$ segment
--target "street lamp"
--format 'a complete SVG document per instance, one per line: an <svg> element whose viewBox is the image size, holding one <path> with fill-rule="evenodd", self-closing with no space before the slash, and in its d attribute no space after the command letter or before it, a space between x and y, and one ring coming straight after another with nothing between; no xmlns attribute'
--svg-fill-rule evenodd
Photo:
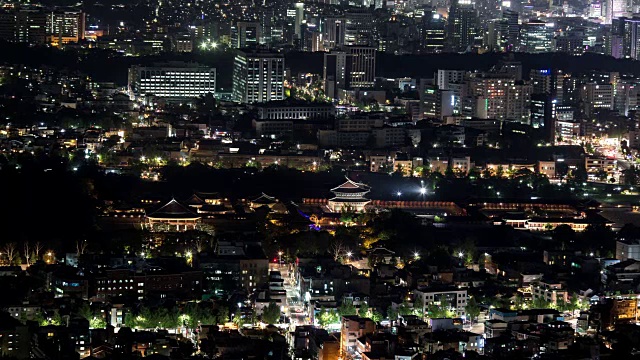
<svg viewBox="0 0 640 360"><path fill-rule="evenodd" d="M352 254L351 250L350 252L349 250L346 254L347 257L350 258L351 258Z"/></svg>
<svg viewBox="0 0 640 360"><path fill-rule="evenodd" d="M427 190L425 189L427 188L421 187L420 189L420 193L421 195L425 195Z"/></svg>
<svg viewBox="0 0 640 360"><path fill-rule="evenodd" d="M281 257L283 254L282 250L281 252L280 250L278 253L278 264L281 265Z"/></svg>
<svg viewBox="0 0 640 360"><path fill-rule="evenodd" d="M465 255L464 254L461 250L459 253L458 251L458 257L461 258Z"/></svg>

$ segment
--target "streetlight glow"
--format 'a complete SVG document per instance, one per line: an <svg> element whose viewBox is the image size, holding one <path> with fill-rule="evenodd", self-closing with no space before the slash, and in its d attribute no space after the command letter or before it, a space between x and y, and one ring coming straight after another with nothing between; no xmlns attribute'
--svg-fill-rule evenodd
<svg viewBox="0 0 640 360"><path fill-rule="evenodd" d="M426 193L426 188L422 187L420 189L420 193L421 195L425 195Z"/></svg>

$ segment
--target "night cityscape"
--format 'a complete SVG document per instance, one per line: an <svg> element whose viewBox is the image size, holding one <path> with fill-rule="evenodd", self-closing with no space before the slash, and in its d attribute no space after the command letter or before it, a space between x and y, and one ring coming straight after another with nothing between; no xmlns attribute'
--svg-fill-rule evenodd
<svg viewBox="0 0 640 360"><path fill-rule="evenodd" d="M193 0L0 1L0 226L0 360L138 360L373 360L640 359L640 0Z"/></svg>

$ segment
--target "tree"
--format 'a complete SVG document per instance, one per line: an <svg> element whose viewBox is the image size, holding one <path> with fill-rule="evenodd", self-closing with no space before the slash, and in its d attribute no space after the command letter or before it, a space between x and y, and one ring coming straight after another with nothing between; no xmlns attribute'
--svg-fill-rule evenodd
<svg viewBox="0 0 640 360"><path fill-rule="evenodd" d="M387 309L387 316L390 321L393 321L398 319L399 313L397 309L395 309L391 304Z"/></svg>
<svg viewBox="0 0 640 360"><path fill-rule="evenodd" d="M88 303L84 303L78 308L77 312L78 316L79 316L88 320L92 319L94 315L94 313Z"/></svg>
<svg viewBox="0 0 640 360"><path fill-rule="evenodd" d="M640 174L638 170L633 166L632 166L622 172L623 177L625 186L626 185L637 185L640 179Z"/></svg>
<svg viewBox="0 0 640 360"><path fill-rule="evenodd" d="M3 252L6 254L9 265L13 265L15 262L18 256L18 251L15 243L11 242L11 243L6 244L3 249Z"/></svg>
<svg viewBox="0 0 640 360"><path fill-rule="evenodd" d="M551 308L551 303L540 297L537 297L533 299L531 303L531 308L536 309L546 309Z"/></svg>
<svg viewBox="0 0 640 360"><path fill-rule="evenodd" d="M281 309L275 302L271 301L268 306L264 308L263 312L262 317L263 322L270 324L274 324L278 322L280 318L281 314Z"/></svg>
<svg viewBox="0 0 640 360"><path fill-rule="evenodd" d="M367 314L367 317L371 319L375 322L377 323L381 321L383 319L383 315L376 309L372 309L374 310L370 310Z"/></svg>
<svg viewBox="0 0 640 360"><path fill-rule="evenodd" d="M515 294L514 305L515 310L520 310L524 308L525 304L525 302L523 298L520 294L520 293Z"/></svg>
<svg viewBox="0 0 640 360"><path fill-rule="evenodd" d="M30 250L30 245L28 241L25 241L23 245L24 245L24 254L26 265L29 266L30 264L31 253Z"/></svg>
<svg viewBox="0 0 640 360"><path fill-rule="evenodd" d="M562 312L569 310L570 304L564 300L565 299L561 297L556 300L555 308L559 311Z"/></svg>
<svg viewBox="0 0 640 360"><path fill-rule="evenodd" d="M400 315L411 315L413 312L413 310L406 298L398 308L398 311Z"/></svg>
<svg viewBox="0 0 640 360"><path fill-rule="evenodd" d="M475 299L475 297L471 296L465 308L465 311L467 316L471 322L472 322L476 321L480 313L480 308L477 303Z"/></svg>
<svg viewBox="0 0 640 360"><path fill-rule="evenodd" d="M207 242L201 237L198 237L195 241L195 249L197 254L199 254L205 250Z"/></svg>
<svg viewBox="0 0 640 360"><path fill-rule="evenodd" d="M218 324L223 324L227 322L229 318L229 308L226 306L221 306L217 309L217 313L216 322Z"/></svg>
<svg viewBox="0 0 640 360"><path fill-rule="evenodd" d="M76 241L76 255L79 257L84 254L84 253L86 250L88 245L86 240L81 240L83 241Z"/></svg>
<svg viewBox="0 0 640 360"><path fill-rule="evenodd" d="M415 315L421 317L421 319L424 315L424 304L422 296L416 296L416 298L413 305L413 311Z"/></svg>
<svg viewBox="0 0 640 360"><path fill-rule="evenodd" d="M41 311L40 311L35 315L34 319L41 325L39 326L46 326L51 325L58 326L62 325L62 318L58 311L54 311L54 313L50 316L49 316L45 314Z"/></svg>
<svg viewBox="0 0 640 360"><path fill-rule="evenodd" d="M329 249L335 261L339 261L342 256L343 256L344 248L341 240L334 240Z"/></svg>
<svg viewBox="0 0 640 360"><path fill-rule="evenodd" d="M344 207L342 210L340 220L345 225L349 226L354 224L356 220L356 215L357 215L354 209L350 207Z"/></svg>
<svg viewBox="0 0 640 360"><path fill-rule="evenodd" d="M573 311L579 310L580 309L580 305L579 296L576 292L572 293L568 304L568 310Z"/></svg>
<svg viewBox="0 0 640 360"><path fill-rule="evenodd" d="M357 310L352 301L344 298L341 304L338 308L337 310L340 317L346 316L355 315L357 314Z"/></svg>
<svg viewBox="0 0 640 360"><path fill-rule="evenodd" d="M320 311L316 317L318 323L321 327L325 327L331 324L338 323L339 321L339 317L337 313L334 309L327 311L323 306Z"/></svg>
<svg viewBox="0 0 640 360"><path fill-rule="evenodd" d="M44 247L43 244L38 241L36 241L33 249L35 257L34 258L34 262L40 260L40 253Z"/></svg>
<svg viewBox="0 0 640 360"><path fill-rule="evenodd" d="M426 312L427 312L426 316L430 318L450 318L454 316L455 312L450 308L449 304L444 295L440 297L439 302L433 302L427 305Z"/></svg>
<svg viewBox="0 0 640 360"><path fill-rule="evenodd" d="M102 329L106 328L107 323L103 317L99 315L94 315L89 321L90 330L91 329Z"/></svg>

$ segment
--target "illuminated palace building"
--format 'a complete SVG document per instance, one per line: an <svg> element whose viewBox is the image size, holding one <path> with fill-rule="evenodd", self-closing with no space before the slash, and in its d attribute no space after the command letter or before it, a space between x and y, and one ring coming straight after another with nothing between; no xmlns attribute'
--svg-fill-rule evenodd
<svg viewBox="0 0 640 360"><path fill-rule="evenodd" d="M168 228L166 229L174 229L177 231L181 231L194 230L201 221L201 216L191 211L188 207L181 204L174 199L173 199L160 208L150 213L145 216L145 225L152 230Z"/></svg>
<svg viewBox="0 0 640 360"><path fill-rule="evenodd" d="M361 183L357 183L347 178L347 181L341 185L330 190L334 195L334 197L328 200L328 206L331 212L341 212L347 210L359 212L364 211L365 206L371 201L364 196L371 190L367 185Z"/></svg>

